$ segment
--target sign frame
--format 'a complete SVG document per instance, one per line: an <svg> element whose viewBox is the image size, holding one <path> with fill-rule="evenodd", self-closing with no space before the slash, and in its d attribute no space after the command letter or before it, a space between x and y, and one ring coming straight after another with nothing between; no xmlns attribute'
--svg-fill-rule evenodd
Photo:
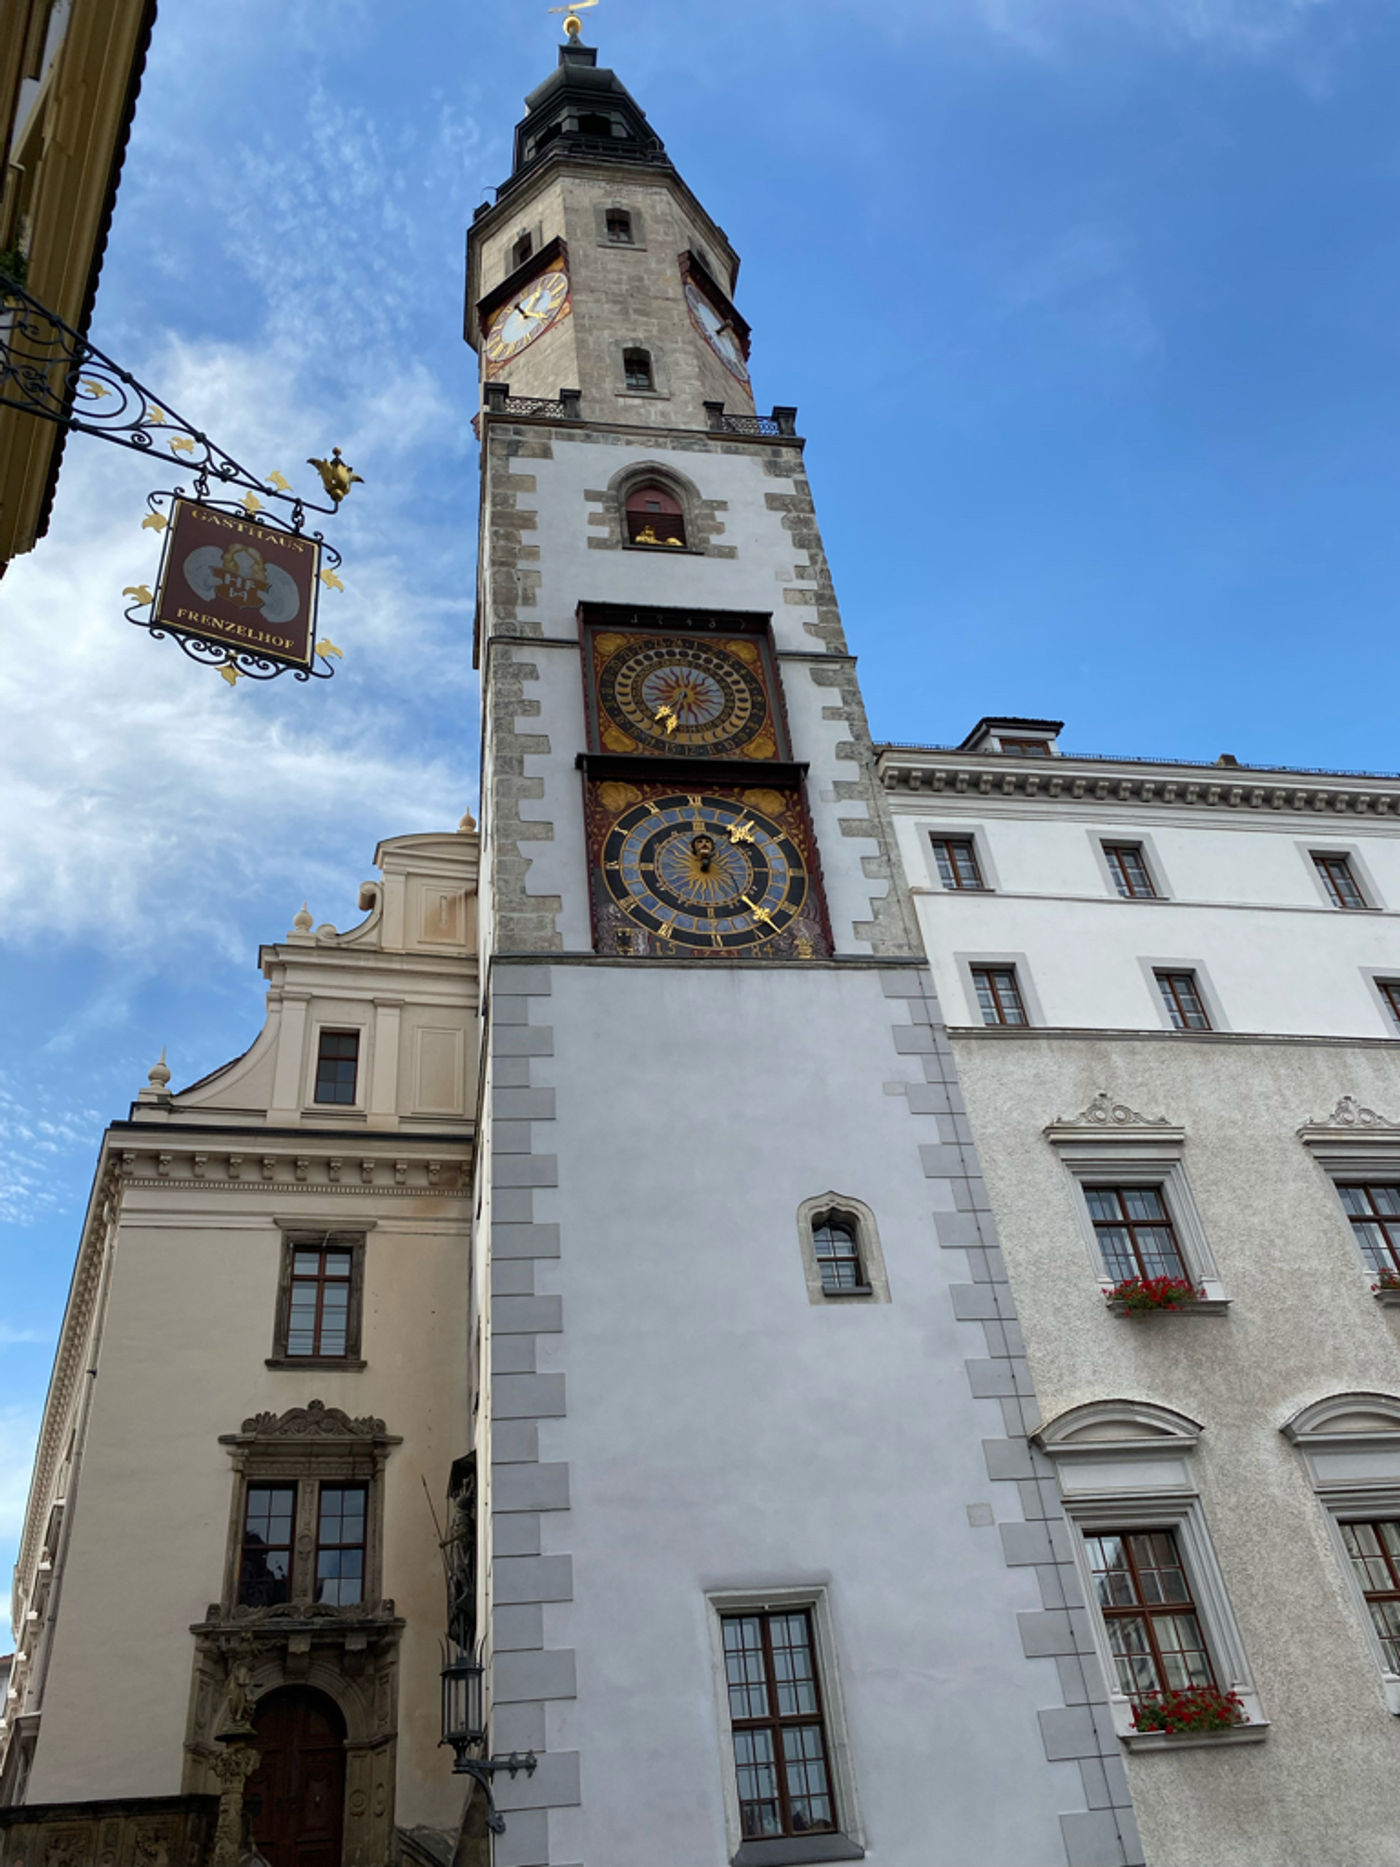
<svg viewBox="0 0 1400 1867"><path fill-rule="evenodd" d="M265 516L177 494L173 495L156 591L147 626L153 631L210 644L227 662L295 669L302 677L318 672L314 667L323 540L285 527ZM290 584L300 601L289 622L258 627L254 619L262 603L248 604L221 592L240 571L266 574L270 557L275 578L268 582L275 592ZM208 553L218 537L227 537L225 559L242 544L244 555L229 574L205 560L197 573L212 583L214 594L206 596L189 583L188 564L193 553ZM178 583L189 585L187 597L178 593ZM237 610L243 609L250 620L240 620Z"/></svg>

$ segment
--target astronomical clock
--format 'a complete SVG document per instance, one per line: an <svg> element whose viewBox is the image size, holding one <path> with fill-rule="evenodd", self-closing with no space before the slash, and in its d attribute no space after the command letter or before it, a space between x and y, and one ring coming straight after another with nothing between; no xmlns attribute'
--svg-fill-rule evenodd
<svg viewBox="0 0 1400 1867"><path fill-rule="evenodd" d="M587 836L592 874L595 943L599 952L662 957L796 959L825 957L831 950L810 828L801 789L801 767L792 766L765 618L621 611L586 605L583 632L591 755L585 756Z"/></svg>

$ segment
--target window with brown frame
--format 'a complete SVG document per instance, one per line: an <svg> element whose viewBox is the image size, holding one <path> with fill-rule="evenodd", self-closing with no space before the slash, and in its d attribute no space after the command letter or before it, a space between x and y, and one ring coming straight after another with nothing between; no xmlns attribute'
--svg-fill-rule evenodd
<svg viewBox="0 0 1400 1867"><path fill-rule="evenodd" d="M360 1035L358 1031L322 1030L319 1037L314 1099L318 1103L353 1105L356 1098Z"/></svg>
<svg viewBox="0 0 1400 1867"><path fill-rule="evenodd" d="M1104 1620L1119 1690L1137 1703L1167 1693L1217 1683L1174 1532L1164 1529L1084 1533L1099 1608Z"/></svg>
<svg viewBox="0 0 1400 1867"><path fill-rule="evenodd" d="M1011 738L999 736L999 747L1003 753L1023 756L1048 758L1052 755L1049 742L1041 739L1019 738Z"/></svg>
<svg viewBox="0 0 1400 1867"><path fill-rule="evenodd" d="M1351 1222L1358 1246L1369 1269L1378 1274L1385 1272L1400 1276L1400 1185L1377 1183L1362 1184L1339 1184L1337 1191Z"/></svg>
<svg viewBox="0 0 1400 1867"><path fill-rule="evenodd" d="M742 1836L746 1839L772 1839L835 1831L837 1819L810 1612L806 1608L783 1612L754 1612L722 1616L725 1669L734 1748Z"/></svg>
<svg viewBox="0 0 1400 1867"><path fill-rule="evenodd" d="M364 1234L289 1233L284 1239L284 1258L274 1341L274 1362L344 1362L360 1356Z"/></svg>
<svg viewBox="0 0 1400 1867"><path fill-rule="evenodd" d="M1028 1025L1028 1020L1014 966L973 966L970 971L981 1014L985 1025Z"/></svg>
<svg viewBox="0 0 1400 1867"><path fill-rule="evenodd" d="M683 509L676 496L657 483L647 483L628 494L625 503L628 543L649 547L684 548L687 542Z"/></svg>
<svg viewBox="0 0 1400 1867"><path fill-rule="evenodd" d="M634 238L632 216L629 211L620 209L608 209L605 215L605 229L608 242L615 244L634 244Z"/></svg>
<svg viewBox="0 0 1400 1867"><path fill-rule="evenodd" d="M1118 894L1125 899L1156 898L1157 894L1145 861L1141 844L1131 843L1104 843L1102 847Z"/></svg>
<svg viewBox="0 0 1400 1867"><path fill-rule="evenodd" d="M1349 858L1343 854L1313 852L1312 858L1332 905L1342 909L1366 909L1369 905L1353 874Z"/></svg>
<svg viewBox="0 0 1400 1867"><path fill-rule="evenodd" d="M840 1214L828 1214L813 1229L813 1247L820 1275L822 1291L826 1294L866 1294L871 1288L863 1268L855 1224Z"/></svg>
<svg viewBox="0 0 1400 1867"><path fill-rule="evenodd" d="M1115 1284L1134 1278L1169 1277L1186 1280L1187 1274L1171 1220L1160 1186L1104 1186L1094 1185L1083 1188L1106 1276Z"/></svg>
<svg viewBox="0 0 1400 1867"><path fill-rule="evenodd" d="M365 1566L367 1489L364 1485L334 1485L322 1483L319 1492L315 1581L315 1600L331 1606L352 1606L363 1599Z"/></svg>
<svg viewBox="0 0 1400 1867"><path fill-rule="evenodd" d="M1212 1025L1200 992L1196 974L1192 971L1158 970L1155 975L1163 1001L1175 1029L1210 1030Z"/></svg>
<svg viewBox="0 0 1400 1867"><path fill-rule="evenodd" d="M985 886L977 859L974 838L932 837L931 844L942 884L945 890L966 891L983 891Z"/></svg>
<svg viewBox="0 0 1400 1867"><path fill-rule="evenodd" d="M630 348L623 351L624 384L628 390L653 392L655 386L652 359L649 351L638 348Z"/></svg>
<svg viewBox="0 0 1400 1867"><path fill-rule="evenodd" d="M1400 980L1378 980L1376 983L1381 996L1397 1026L1400 1027Z"/></svg>
<svg viewBox="0 0 1400 1867"><path fill-rule="evenodd" d="M269 1607L290 1599L297 1495L297 1485L250 1484L246 1490L237 1598L240 1606Z"/></svg>
<svg viewBox="0 0 1400 1867"><path fill-rule="evenodd" d="M1384 1652L1387 1670L1400 1675L1400 1520L1341 1521L1338 1525Z"/></svg>

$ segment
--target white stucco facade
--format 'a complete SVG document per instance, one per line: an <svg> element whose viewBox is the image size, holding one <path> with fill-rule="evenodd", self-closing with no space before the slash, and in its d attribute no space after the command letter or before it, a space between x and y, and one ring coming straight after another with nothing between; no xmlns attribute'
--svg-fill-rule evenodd
<svg viewBox="0 0 1400 1867"><path fill-rule="evenodd" d="M1085 1610L1043 1640L1098 1679L1113 1671L1105 1624L1093 1605L1087 1536L1169 1528L1182 1554L1218 1682L1240 1692L1249 1726L1196 1740L1135 1734L1131 1699L1111 1691L1110 1706L1151 1867L1335 1867L1400 1860L1393 1787L1400 1750L1400 1683L1342 1539L1343 1524L1400 1520L1400 1312L1381 1291L1337 1188L1400 1186L1400 1031L1383 985L1400 977L1400 785L1394 779L1093 760L1058 754L1031 758L987 748L882 748L881 765L1015 1295L1043 1425L1036 1455L1060 1482ZM1184 1310L1133 1319L1104 1302L1116 1282L1086 1197L1105 1186L1155 1188L1170 1218L1185 1274L1204 1296ZM987 1024L973 982L975 967L1013 969L1027 1023ZM1154 972L1194 973L1211 1029L1174 1029ZM1152 896L1122 896L1103 847L1137 849ZM972 846L979 887L949 887L934 846ZM1314 856L1345 856L1358 905L1334 903ZM1309 1447L1310 1409L1332 1418L1322 1462Z"/></svg>

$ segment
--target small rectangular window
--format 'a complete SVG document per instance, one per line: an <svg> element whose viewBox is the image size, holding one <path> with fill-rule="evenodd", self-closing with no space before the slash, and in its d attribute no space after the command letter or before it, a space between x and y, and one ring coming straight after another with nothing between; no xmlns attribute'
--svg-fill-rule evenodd
<svg viewBox="0 0 1400 1867"><path fill-rule="evenodd" d="M619 209L612 209L607 211L605 218L606 235L609 242L616 244L633 244L633 226L630 212Z"/></svg>
<svg viewBox="0 0 1400 1867"><path fill-rule="evenodd" d="M1104 843L1103 850L1118 893L1122 898L1157 898L1140 844Z"/></svg>
<svg viewBox="0 0 1400 1867"><path fill-rule="evenodd" d="M1011 738L999 736L999 748L1004 753L1023 756L1048 758L1052 755L1049 742L1043 739L1021 738Z"/></svg>
<svg viewBox="0 0 1400 1867"><path fill-rule="evenodd" d="M249 1485L246 1494L238 1595L239 1604L251 1607L268 1607L290 1599L297 1489L295 1485Z"/></svg>
<svg viewBox="0 0 1400 1867"><path fill-rule="evenodd" d="M1115 1285L1131 1278L1148 1279L1166 1277L1185 1280L1187 1273L1161 1189L1155 1186L1086 1186L1084 1192L1106 1275Z"/></svg>
<svg viewBox="0 0 1400 1867"><path fill-rule="evenodd" d="M1175 1029L1210 1030L1212 1026L1199 990L1195 972L1158 970L1155 975L1163 1001Z"/></svg>
<svg viewBox="0 0 1400 1867"><path fill-rule="evenodd" d="M1105 1623L1119 1691L1138 1704L1166 1693L1216 1684L1214 1672L1174 1533L1165 1529L1084 1534L1099 1608Z"/></svg>
<svg viewBox="0 0 1400 1867"><path fill-rule="evenodd" d="M1378 980L1376 983L1383 1001L1387 1007L1397 1027L1400 1028L1400 980Z"/></svg>
<svg viewBox="0 0 1400 1867"><path fill-rule="evenodd" d="M1369 905L1353 875L1349 858L1345 855L1313 852L1313 861L1333 906L1344 909L1364 909Z"/></svg>
<svg viewBox="0 0 1400 1867"><path fill-rule="evenodd" d="M1343 1521L1338 1526L1373 1621L1390 1672L1400 1675L1400 1520Z"/></svg>
<svg viewBox="0 0 1400 1867"><path fill-rule="evenodd" d="M1339 1184L1338 1194L1350 1219L1357 1242L1368 1268L1376 1274L1387 1272L1400 1276L1400 1184Z"/></svg>
<svg viewBox="0 0 1400 1867"><path fill-rule="evenodd" d="M943 887L947 890L976 891L985 888L976 855L974 839L968 838L933 837L932 846Z"/></svg>
<svg viewBox="0 0 1400 1867"><path fill-rule="evenodd" d="M532 255L534 249L532 234L526 233L517 239L512 248L512 266L517 267L525 263Z"/></svg>
<svg viewBox="0 0 1400 1867"><path fill-rule="evenodd" d="M324 1030L320 1032L314 1100L318 1103L349 1105L355 1103L360 1036L357 1031Z"/></svg>
<svg viewBox="0 0 1400 1867"><path fill-rule="evenodd" d="M774 1613L757 1612L722 1616L725 1671L736 1766L741 1831L744 1839L778 1839L836 1830L837 1818L809 1610Z"/></svg>
<svg viewBox="0 0 1400 1867"><path fill-rule="evenodd" d="M315 1583L315 1600L331 1606L351 1606L363 1599L366 1535L366 1486L321 1484L319 1499Z"/></svg>
<svg viewBox="0 0 1400 1867"><path fill-rule="evenodd" d="M1028 1025L1028 1020L1014 967L983 967L973 966L971 974L981 1014L985 1025Z"/></svg>
<svg viewBox="0 0 1400 1867"><path fill-rule="evenodd" d="M355 1256L353 1246L294 1242L290 1242L291 1259L284 1340L278 1345L279 1352L289 1357L328 1358L343 1357L352 1352L350 1342Z"/></svg>
<svg viewBox="0 0 1400 1867"><path fill-rule="evenodd" d="M643 349L628 349L623 352L624 375L625 387L631 390L651 391L654 387L651 353Z"/></svg>

